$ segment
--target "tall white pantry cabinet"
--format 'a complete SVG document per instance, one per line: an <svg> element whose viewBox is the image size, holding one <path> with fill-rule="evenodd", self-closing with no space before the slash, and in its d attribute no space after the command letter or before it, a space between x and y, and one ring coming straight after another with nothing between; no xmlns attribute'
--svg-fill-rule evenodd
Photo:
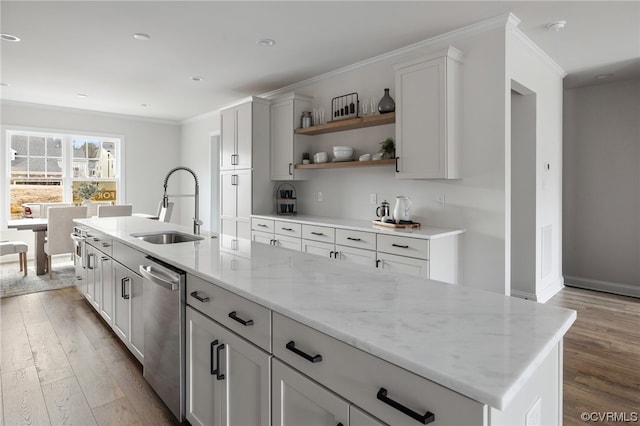
<svg viewBox="0 0 640 426"><path fill-rule="evenodd" d="M256 97L251 97L221 111L220 177L220 233L235 242L239 239L251 240L251 230L250 215L254 212L270 212L272 208L272 185L268 178L269 174L269 117L270 101Z"/></svg>

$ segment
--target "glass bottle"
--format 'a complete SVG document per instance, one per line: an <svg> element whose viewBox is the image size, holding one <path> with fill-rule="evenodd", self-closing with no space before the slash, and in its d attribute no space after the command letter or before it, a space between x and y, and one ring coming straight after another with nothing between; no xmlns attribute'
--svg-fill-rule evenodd
<svg viewBox="0 0 640 426"><path fill-rule="evenodd" d="M389 88L384 88L384 96L380 100L378 104L378 110L381 114L393 112L395 111L395 102L389 93Z"/></svg>

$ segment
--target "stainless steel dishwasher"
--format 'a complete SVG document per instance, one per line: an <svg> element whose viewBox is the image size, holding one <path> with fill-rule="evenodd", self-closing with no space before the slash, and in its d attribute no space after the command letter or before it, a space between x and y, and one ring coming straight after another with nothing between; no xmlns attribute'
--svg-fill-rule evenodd
<svg viewBox="0 0 640 426"><path fill-rule="evenodd" d="M185 322L185 306L186 276L185 272L155 258L147 255L148 262L139 266L139 272L144 277L143 292L144 345L144 357L143 376L179 421L183 421L185 417L185 390L182 385L185 381L186 362L185 357L185 337L181 327Z"/></svg>

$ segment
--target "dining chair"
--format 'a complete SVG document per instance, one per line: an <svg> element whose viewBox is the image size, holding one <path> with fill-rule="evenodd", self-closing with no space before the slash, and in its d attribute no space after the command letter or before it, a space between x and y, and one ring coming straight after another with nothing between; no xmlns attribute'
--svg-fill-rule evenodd
<svg viewBox="0 0 640 426"><path fill-rule="evenodd" d="M126 205L98 205L97 210L97 217L107 217L128 216L132 216L132 204Z"/></svg>
<svg viewBox="0 0 640 426"><path fill-rule="evenodd" d="M27 256L28 246L26 243L19 241L0 241L0 256L11 254L19 254L20 271L24 271L24 275L27 276Z"/></svg>
<svg viewBox="0 0 640 426"><path fill-rule="evenodd" d="M92 217L97 216L98 212L98 207L104 205L109 206L113 205L113 203L108 201L93 201L87 200L82 203L82 205L87 207L87 216L85 217Z"/></svg>
<svg viewBox="0 0 640 426"><path fill-rule="evenodd" d="M73 241L70 237L74 227L73 220L79 218L87 218L87 206L80 207L52 207L48 209L47 228L47 240L44 246L44 250L47 257L47 268L49 273L49 277L52 278L52 256L58 254L74 253L74 248Z"/></svg>

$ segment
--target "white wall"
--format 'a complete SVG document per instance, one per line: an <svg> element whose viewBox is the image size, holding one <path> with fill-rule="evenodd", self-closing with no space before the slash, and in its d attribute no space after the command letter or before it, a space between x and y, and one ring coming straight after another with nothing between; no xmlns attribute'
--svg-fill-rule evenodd
<svg viewBox="0 0 640 426"><path fill-rule="evenodd" d="M564 194L564 271L566 284L640 297L640 79L636 79L569 90L564 91Z"/></svg>
<svg viewBox="0 0 640 426"><path fill-rule="evenodd" d="M565 72L561 69L516 29L509 27L507 33L507 83L510 87L513 81L535 93L536 98L535 127L535 194L530 194L535 200L535 279L530 282L519 282L516 288L512 288L514 295L544 302L563 287L562 266L562 82ZM506 170L507 180L511 182L511 174L521 172L508 166ZM511 145L511 131L507 131L506 150L510 153ZM507 205L510 205L511 191L507 191ZM506 99L510 103L511 99L510 94ZM509 234L507 241L512 238Z"/></svg>
<svg viewBox="0 0 640 426"><path fill-rule="evenodd" d="M163 192L163 179L167 171L179 164L180 148L180 128L179 123L111 114L106 114L81 110L11 102L2 102L1 107L2 143L6 144L5 131L15 126L72 133L120 135L124 138L125 198L122 202L133 204L134 212L155 213ZM0 239L11 239L18 238L33 245L33 236L31 231L7 231L3 220ZM3 160L0 165L0 173L7 175L6 164ZM33 254L33 246L28 253Z"/></svg>
<svg viewBox="0 0 640 426"><path fill-rule="evenodd" d="M454 40L448 39L414 51L373 63L311 83L295 89L297 93L313 97L314 107L324 107L328 112L331 98L356 90L364 100L375 95L379 100L385 88L390 88L394 98L394 64L405 62L451 44L466 54L463 67L463 108L464 124L461 145L461 180L396 180L393 166L352 169L315 170L309 173L311 180L293 183L298 192L300 213L361 219L374 219L376 206L369 203L370 193L376 193L379 202L385 199L394 205L396 195L407 195L413 200L412 215L415 221L431 225L462 227L466 229L462 243L463 258L462 283L471 286L501 293L505 292L505 95L505 35L504 26L480 33L464 34ZM356 149L356 156L367 152L374 153L378 151L380 142L389 136L395 137L395 124L312 137L313 151L331 151L332 145L353 145ZM445 206L441 207L436 201L438 196L445 196ZM323 202L317 202L317 192L323 192Z"/></svg>

